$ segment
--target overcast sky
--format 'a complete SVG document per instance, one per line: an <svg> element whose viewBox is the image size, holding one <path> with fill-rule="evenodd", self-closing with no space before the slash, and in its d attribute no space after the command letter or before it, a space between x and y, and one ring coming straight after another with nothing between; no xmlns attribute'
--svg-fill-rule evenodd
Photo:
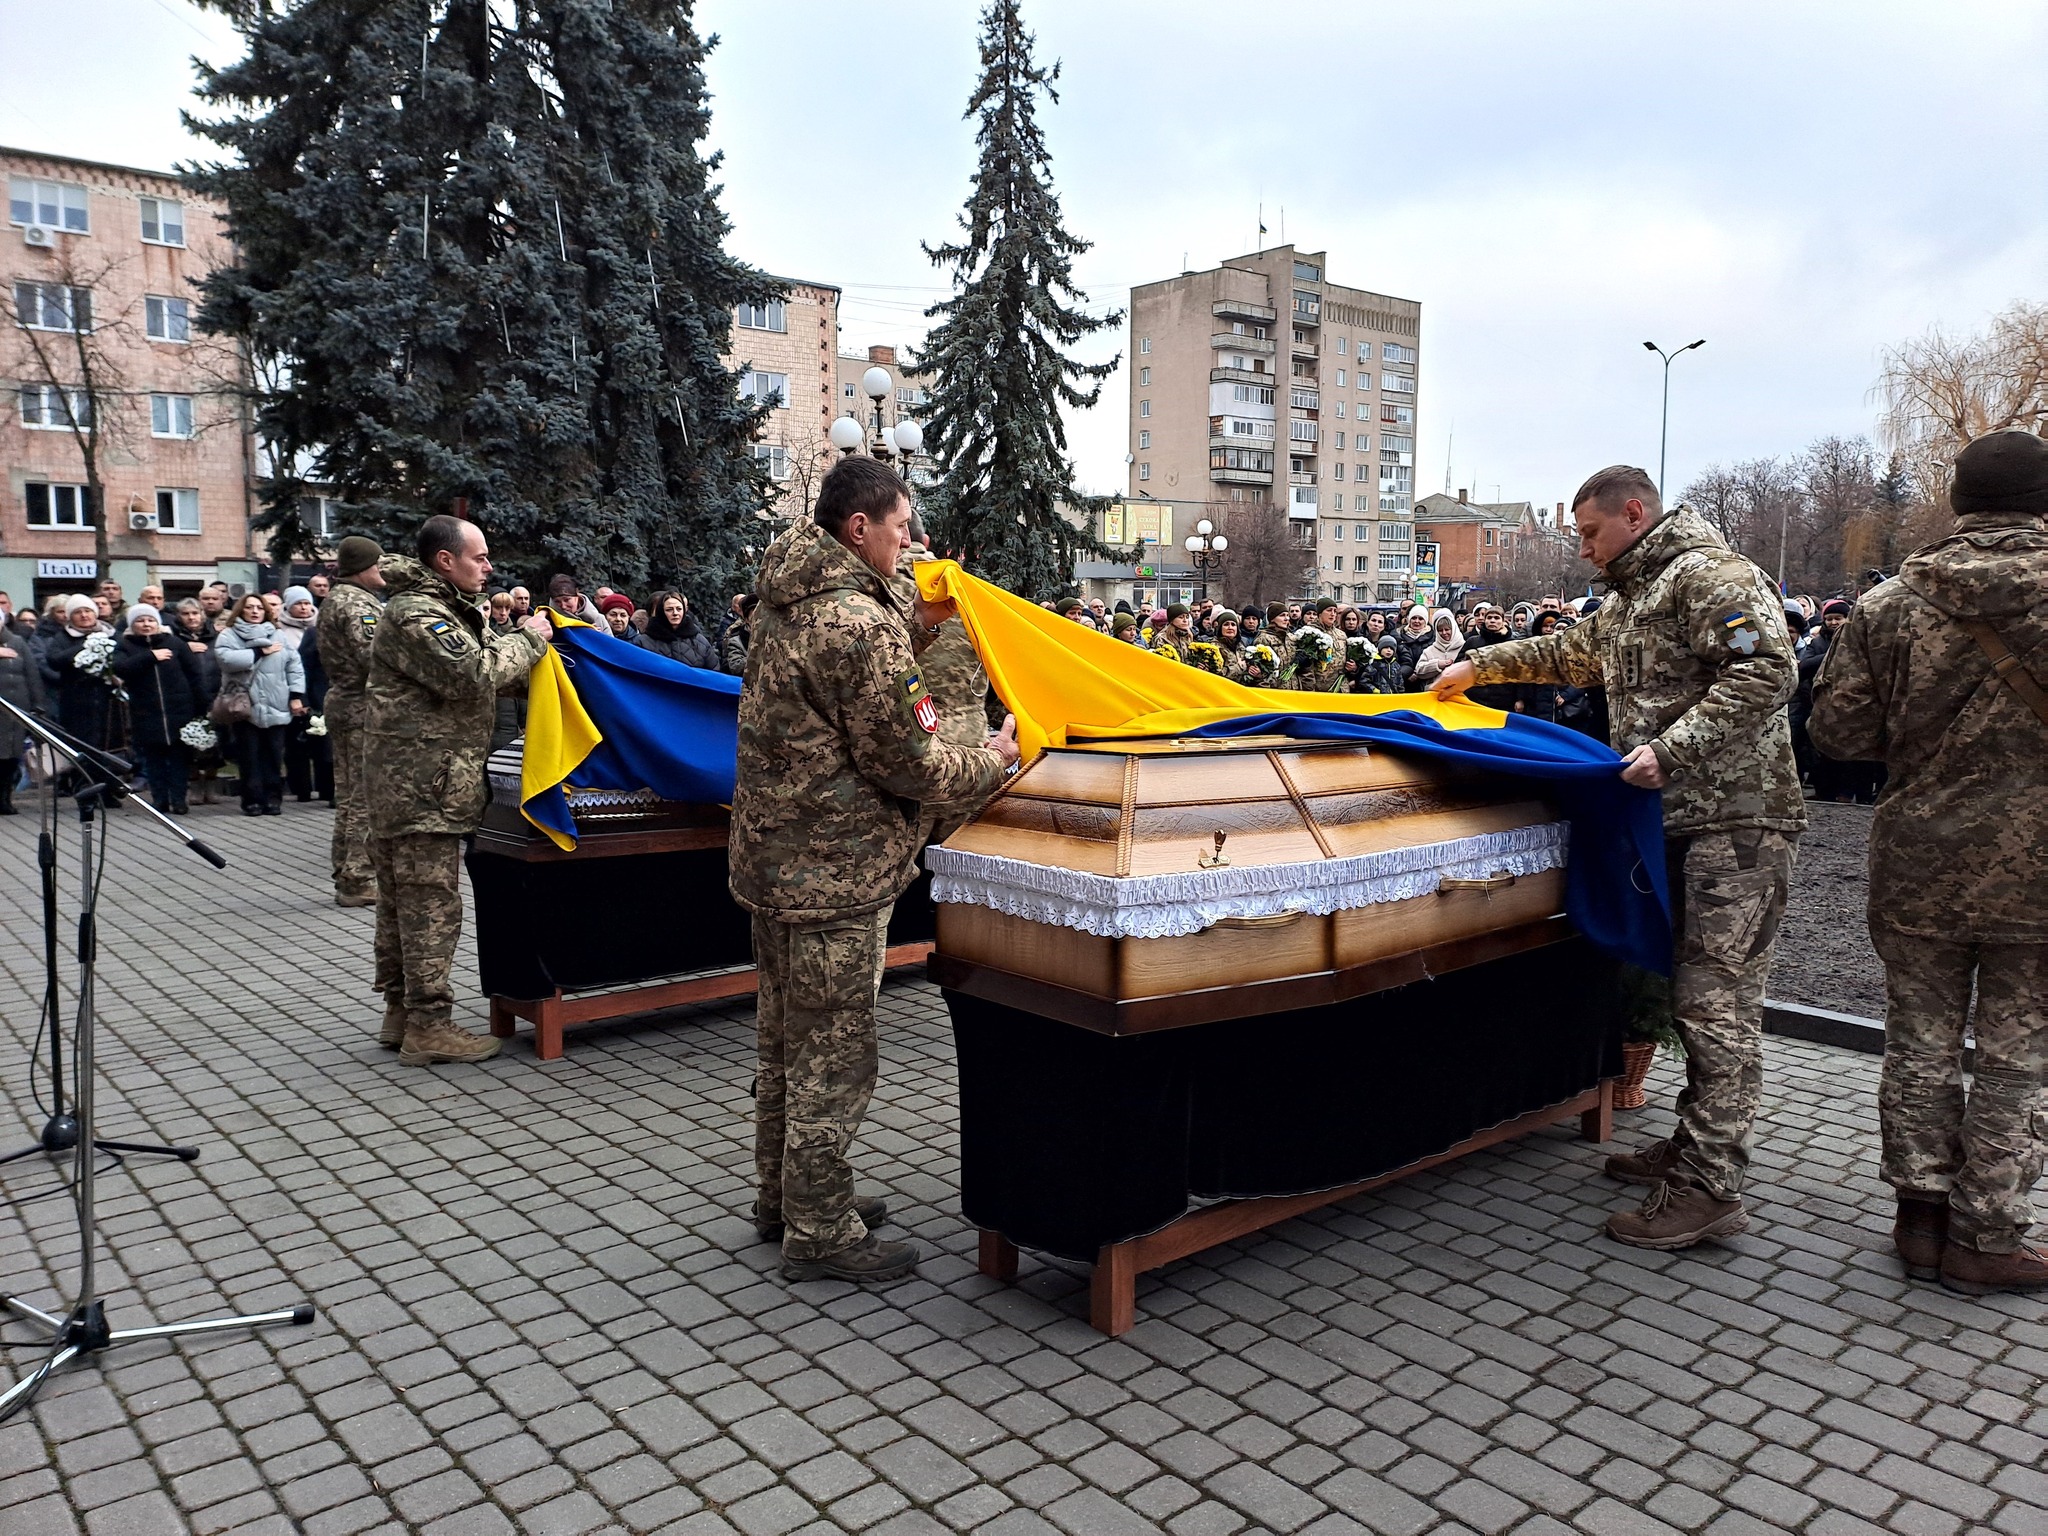
<svg viewBox="0 0 2048 1536"><path fill-rule="evenodd" d="M1123 308L1130 287L1247 250L1261 201L1272 236L1329 252L1329 278L1422 302L1419 489L1463 484L1485 499L1563 500L1588 470L1620 459L1656 467L1661 366L1640 343L1709 342L1674 366L1669 480L1676 487L1708 463L1794 451L1817 434L1870 432L1879 352L1936 324L1971 330L2013 299L2048 296L2048 9L2015 3L1667 4L1287 3L1283 0L1026 0L1042 58L1062 61L1061 105L1043 110L1069 228L1096 243L1076 269L1098 310ZM943 282L917 247L949 236L974 159L971 127L959 118L975 74L975 6L965 0L859 5L811 0L700 0L698 23L724 38L710 65L734 251L777 272L835 282L845 289L843 344L916 341ZM0 142L156 167L196 152L178 125L194 52L226 56L226 28L177 0L0 0L0 56L14 61L0 96ZM1127 379L1121 370L1072 433L1086 489L1122 489ZM1129 352L1119 331L1088 355ZM85 46L90 69L53 65Z"/></svg>

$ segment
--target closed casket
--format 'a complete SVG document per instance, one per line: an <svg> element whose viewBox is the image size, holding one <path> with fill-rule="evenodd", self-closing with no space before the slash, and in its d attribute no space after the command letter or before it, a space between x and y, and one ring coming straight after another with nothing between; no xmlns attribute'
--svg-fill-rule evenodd
<svg viewBox="0 0 2048 1536"><path fill-rule="evenodd" d="M1542 926L1562 911L1569 828L1525 780L1456 771L1376 747L1275 738L1127 742L1049 749L965 827L926 854L939 907L937 953L962 965L938 970L948 983L984 967L1030 983L1041 1013L1124 1034L1333 1000L1400 980L1388 964L1417 953L1488 955L1487 936Z"/></svg>

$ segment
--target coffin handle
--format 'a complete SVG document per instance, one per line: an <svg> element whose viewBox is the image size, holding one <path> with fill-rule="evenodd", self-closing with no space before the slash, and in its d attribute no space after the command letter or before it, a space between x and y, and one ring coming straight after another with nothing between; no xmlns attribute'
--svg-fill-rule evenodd
<svg viewBox="0 0 2048 1536"><path fill-rule="evenodd" d="M1442 896L1464 891L1475 891L1489 897L1494 891L1509 887L1516 883L1518 877L1509 873L1501 872L1485 878L1464 878L1442 877L1437 888L1437 895Z"/></svg>

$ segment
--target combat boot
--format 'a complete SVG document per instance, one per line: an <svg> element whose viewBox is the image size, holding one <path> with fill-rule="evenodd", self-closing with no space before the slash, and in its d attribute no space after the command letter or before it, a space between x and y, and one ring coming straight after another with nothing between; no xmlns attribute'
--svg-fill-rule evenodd
<svg viewBox="0 0 2048 1536"><path fill-rule="evenodd" d="M377 900L377 892L374 885L366 886L336 886L335 905L342 908L374 907Z"/></svg>
<svg viewBox="0 0 2048 1536"><path fill-rule="evenodd" d="M1935 1279L1939 1275L1949 1227L1949 1208L1945 1198L1932 1199L1901 1194L1897 1197L1895 1224L1893 1234L1895 1247L1909 1276L1924 1280Z"/></svg>
<svg viewBox="0 0 2048 1536"><path fill-rule="evenodd" d="M1635 1151L1610 1155L1603 1164L1606 1174L1629 1184L1652 1186L1660 1184L1679 1166L1679 1155L1672 1140L1667 1138L1646 1145Z"/></svg>
<svg viewBox="0 0 2048 1536"><path fill-rule="evenodd" d="M1741 1199L1722 1200L1694 1184L1668 1179L1654 1187L1638 1211L1615 1213L1605 1225L1609 1236L1628 1245L1655 1250L1687 1249L1709 1238L1729 1236L1747 1229L1748 1219Z"/></svg>
<svg viewBox="0 0 2048 1536"><path fill-rule="evenodd" d="M918 1255L915 1246L909 1243L884 1241L870 1234L859 1242L836 1252L809 1259L784 1257L780 1271L786 1280L796 1282L824 1279L839 1279L857 1283L876 1283L897 1280L910 1274L916 1266Z"/></svg>
<svg viewBox="0 0 2048 1536"><path fill-rule="evenodd" d="M873 1195L857 1195L853 1201L854 1210L865 1226L871 1231L886 1223L888 1216L886 1201L882 1197ZM778 1212L763 1218L757 1201L750 1209L750 1215L760 1240L764 1242L780 1242L785 1232L785 1224Z"/></svg>
<svg viewBox="0 0 2048 1536"><path fill-rule="evenodd" d="M379 1047L396 1051L402 1046L406 1033L405 1015L402 1005L391 1005L387 1004L378 1037Z"/></svg>
<svg viewBox="0 0 2048 1536"><path fill-rule="evenodd" d="M1970 1295L1987 1295L2012 1291L2036 1291L2048 1289L2048 1254L2024 1241L2014 1252L1990 1254L1952 1240L1942 1248L1939 1270L1940 1283L1950 1291Z"/></svg>
<svg viewBox="0 0 2048 1536"><path fill-rule="evenodd" d="M437 1022L426 1026L411 1026L406 1029L399 1051L398 1062L411 1067L445 1063L474 1063L486 1060L498 1053L501 1043L496 1037L467 1032L450 1022Z"/></svg>

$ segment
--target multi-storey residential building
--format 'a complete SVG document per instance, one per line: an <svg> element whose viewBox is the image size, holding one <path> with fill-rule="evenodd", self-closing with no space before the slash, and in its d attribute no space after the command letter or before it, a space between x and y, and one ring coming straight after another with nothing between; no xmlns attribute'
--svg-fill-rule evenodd
<svg viewBox="0 0 2048 1536"><path fill-rule="evenodd" d="M739 389L743 396L775 403L755 452L784 491L783 516L809 511L827 454L826 434L834 414L839 288L830 284L779 277L775 281L787 290L787 298L736 308L727 364L743 368Z"/></svg>
<svg viewBox="0 0 2048 1536"><path fill-rule="evenodd" d="M168 174L0 147L8 188L8 223L0 234L6 289L0 300L1 459L7 475L0 503L0 585L18 606L91 585L95 546L92 510L85 495L84 434L98 463L109 536L110 573L131 600L144 584L159 583L174 600L217 578L250 585L257 575L248 522L252 510L250 440L239 388L243 372L238 348L195 330L199 280L231 254L221 210L190 195Z"/></svg>
<svg viewBox="0 0 2048 1536"><path fill-rule="evenodd" d="M863 352L840 352L838 360L835 416L850 416L861 424L870 447L881 450L885 457L894 452L893 440L887 435L903 419L921 419L929 402L928 385L907 377L896 346L872 345ZM867 393L864 381L867 373L877 367L889 376L889 388L879 402ZM934 477L929 459L914 457L907 469L915 485L930 485ZM881 436L877 437L877 407L879 403Z"/></svg>
<svg viewBox="0 0 2048 1536"><path fill-rule="evenodd" d="M1219 267L1133 288L1131 298L1129 489L1132 494L1220 502L1270 501L1282 505L1317 554L1315 589L1354 603L1399 598L1411 571L1420 304L1329 281L1325 255L1281 246L1226 260Z"/></svg>

